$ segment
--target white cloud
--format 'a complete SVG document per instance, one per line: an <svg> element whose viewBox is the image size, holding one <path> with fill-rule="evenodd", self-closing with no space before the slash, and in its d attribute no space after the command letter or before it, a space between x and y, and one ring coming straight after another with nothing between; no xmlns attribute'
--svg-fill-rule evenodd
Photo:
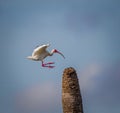
<svg viewBox="0 0 120 113"><path fill-rule="evenodd" d="M82 91L83 103L85 107L84 106L86 112L88 111L92 113L99 113L99 111L102 111L108 113L109 111L118 112L119 112L118 107L119 103L120 104L119 100L120 96L119 86L120 86L119 78L120 72L120 65L117 61L117 64L105 64L105 63L101 65L99 64L91 64L84 68L84 70L80 73L79 74L79 78L80 84Z"/></svg>
<svg viewBox="0 0 120 113"><path fill-rule="evenodd" d="M95 63L88 65L85 69L81 71L79 78L82 91L84 88L84 90L88 90L95 87L95 80L94 82L95 77L101 75L99 74L102 70L101 66Z"/></svg>
<svg viewBox="0 0 120 113"><path fill-rule="evenodd" d="M24 112L31 112L29 113L38 112L47 112L52 111L52 112L56 110L57 107L56 107L59 102L57 102L61 99L58 98L58 94L56 93L58 93L56 89L57 89L54 84L49 82L50 83L38 84L34 85L31 87L20 93L19 94L16 99L18 100L16 100L17 108L19 109L17 109L19 113L22 110L24 110Z"/></svg>

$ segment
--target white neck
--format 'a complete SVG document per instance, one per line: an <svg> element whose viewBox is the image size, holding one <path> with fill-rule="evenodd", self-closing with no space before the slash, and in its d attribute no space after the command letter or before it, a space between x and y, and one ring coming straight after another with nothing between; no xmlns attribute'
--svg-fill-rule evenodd
<svg viewBox="0 0 120 113"><path fill-rule="evenodd" d="M50 52L50 56L52 56L54 53L54 49Z"/></svg>

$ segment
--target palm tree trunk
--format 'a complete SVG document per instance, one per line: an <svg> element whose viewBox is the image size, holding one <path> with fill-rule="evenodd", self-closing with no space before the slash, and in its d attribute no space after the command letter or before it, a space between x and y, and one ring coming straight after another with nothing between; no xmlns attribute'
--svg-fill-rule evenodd
<svg viewBox="0 0 120 113"><path fill-rule="evenodd" d="M70 67L71 68L66 68L64 71L62 79L62 99L63 113L83 113L83 108L81 95L80 91L79 84L76 72L74 68Z"/></svg>

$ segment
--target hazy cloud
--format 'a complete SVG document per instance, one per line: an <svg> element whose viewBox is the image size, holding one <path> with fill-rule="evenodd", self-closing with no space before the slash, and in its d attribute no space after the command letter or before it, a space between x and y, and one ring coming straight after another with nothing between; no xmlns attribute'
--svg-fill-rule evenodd
<svg viewBox="0 0 120 113"><path fill-rule="evenodd" d="M100 111L106 112L107 111L112 111L116 112L118 110L118 106L120 103L120 93L119 89L120 83L119 84L120 76L120 64L118 63L117 63L113 65L104 65L92 64L85 68L79 75L80 75L79 78L81 89L83 96L83 102L86 109L84 110L87 111L92 112L96 112L96 108L98 112L99 113L100 113Z"/></svg>
<svg viewBox="0 0 120 113"><path fill-rule="evenodd" d="M57 112L57 109L60 109L60 105L59 101L60 101L59 95L56 88L54 83L50 83L51 82L47 83L39 84L34 85L29 88L26 89L18 94L17 95L15 100L16 102L16 109L17 107L16 111L18 112L22 112L22 111L26 113L26 112L33 113L33 112L36 113L40 112L49 113L47 112L53 113Z"/></svg>
<svg viewBox="0 0 120 113"><path fill-rule="evenodd" d="M92 90L90 89L95 88L96 84L95 86L95 82L94 82L96 77L101 75L99 74L102 72L102 68L99 64L95 63L88 65L86 68L81 71L79 75L81 88L84 90Z"/></svg>

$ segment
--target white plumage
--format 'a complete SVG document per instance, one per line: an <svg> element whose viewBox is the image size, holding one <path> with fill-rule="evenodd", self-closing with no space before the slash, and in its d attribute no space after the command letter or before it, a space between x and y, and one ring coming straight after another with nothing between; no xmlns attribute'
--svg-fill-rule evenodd
<svg viewBox="0 0 120 113"><path fill-rule="evenodd" d="M42 63L42 67L54 68L53 67L55 66L50 66L50 64L54 64L54 62L45 63L44 65L43 61L47 56L51 56L55 53L59 53L61 55L65 58L63 54L57 50L55 49L53 49L50 53L46 50L48 46L49 48L50 44L45 44L47 45L43 45L36 47L38 48L35 48L32 54L32 56L28 56L27 58L31 60L37 61L41 61Z"/></svg>

